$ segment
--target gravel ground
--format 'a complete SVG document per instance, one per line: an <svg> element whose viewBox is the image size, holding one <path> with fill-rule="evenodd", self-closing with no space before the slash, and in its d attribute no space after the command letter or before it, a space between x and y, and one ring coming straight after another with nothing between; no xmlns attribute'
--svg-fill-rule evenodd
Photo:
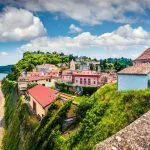
<svg viewBox="0 0 150 150"><path fill-rule="evenodd" d="M1 90L1 82L0 85L0 148L1 150L3 136L4 132L4 99L3 94Z"/></svg>

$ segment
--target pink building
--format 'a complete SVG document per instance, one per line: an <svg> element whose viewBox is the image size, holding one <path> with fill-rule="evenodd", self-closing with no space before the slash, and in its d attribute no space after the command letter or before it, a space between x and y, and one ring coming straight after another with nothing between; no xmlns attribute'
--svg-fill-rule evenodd
<svg viewBox="0 0 150 150"><path fill-rule="evenodd" d="M100 81L99 83L100 79L100 73L98 73L94 71L79 71L74 73L73 72L72 78L72 82L74 85L83 86L93 86L97 87L100 86Z"/></svg>
<svg viewBox="0 0 150 150"><path fill-rule="evenodd" d="M46 72L46 75L49 76L59 78L61 77L61 72L59 68L55 69L53 69Z"/></svg>
<svg viewBox="0 0 150 150"><path fill-rule="evenodd" d="M69 70L66 70L62 72L62 82L72 83L72 77L73 71Z"/></svg>
<svg viewBox="0 0 150 150"><path fill-rule="evenodd" d="M40 76L43 76L44 74L45 73L38 71L34 70L31 72L27 72L26 76L29 77L33 77L38 76L36 77Z"/></svg>

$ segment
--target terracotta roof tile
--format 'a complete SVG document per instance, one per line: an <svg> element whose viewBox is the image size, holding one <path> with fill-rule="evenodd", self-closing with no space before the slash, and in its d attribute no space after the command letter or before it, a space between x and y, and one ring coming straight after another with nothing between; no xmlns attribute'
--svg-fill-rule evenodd
<svg viewBox="0 0 150 150"><path fill-rule="evenodd" d="M122 70L123 71L118 72L118 74L146 74L150 73L150 63L144 63L142 64L137 64L133 66L131 66Z"/></svg>
<svg viewBox="0 0 150 150"><path fill-rule="evenodd" d="M56 99L58 91L57 93L57 91L46 87L41 85L38 85L28 90L28 93L43 107L49 106L48 105L50 104Z"/></svg>
<svg viewBox="0 0 150 150"><path fill-rule="evenodd" d="M137 58L134 60L140 60L143 59L141 60L146 59L150 59L150 48L147 49Z"/></svg>

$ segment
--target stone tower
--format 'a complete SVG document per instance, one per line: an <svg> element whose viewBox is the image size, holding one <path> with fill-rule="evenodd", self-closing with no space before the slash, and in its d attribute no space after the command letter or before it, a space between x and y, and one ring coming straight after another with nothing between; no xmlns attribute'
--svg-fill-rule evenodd
<svg viewBox="0 0 150 150"><path fill-rule="evenodd" d="M75 63L73 59L72 60L70 63L70 70L73 71L75 70Z"/></svg>

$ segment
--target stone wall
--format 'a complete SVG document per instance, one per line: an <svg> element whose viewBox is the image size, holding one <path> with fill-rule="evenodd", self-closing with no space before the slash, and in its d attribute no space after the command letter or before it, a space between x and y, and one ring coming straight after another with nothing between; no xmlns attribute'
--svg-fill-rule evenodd
<svg viewBox="0 0 150 150"><path fill-rule="evenodd" d="M131 124L120 131L113 136L98 144L94 147L94 149L99 150L150 150L150 111L149 111L141 117L132 123Z"/></svg>

